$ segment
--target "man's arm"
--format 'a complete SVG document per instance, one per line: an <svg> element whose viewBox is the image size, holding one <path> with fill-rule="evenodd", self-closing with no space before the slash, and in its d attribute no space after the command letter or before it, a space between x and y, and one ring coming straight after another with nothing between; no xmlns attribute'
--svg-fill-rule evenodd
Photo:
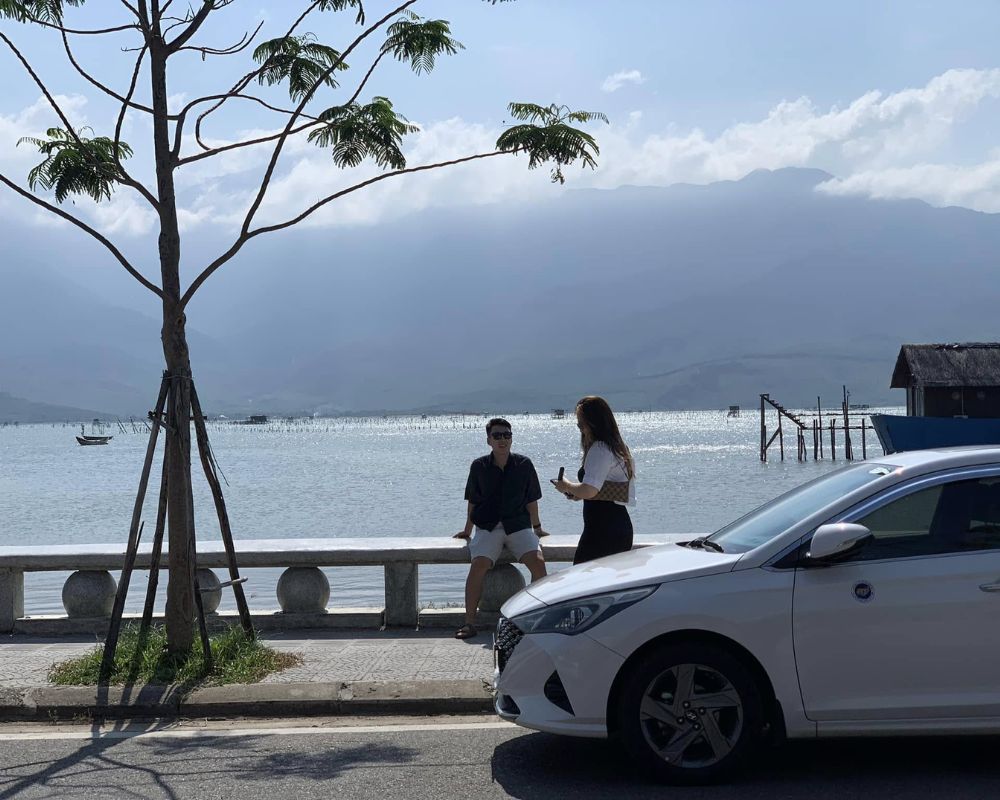
<svg viewBox="0 0 1000 800"><path fill-rule="evenodd" d="M468 502L467 517L464 529L455 534L453 538L460 539L466 539L470 538L473 526L472 518L471 515L473 506L471 502Z"/></svg>
<svg viewBox="0 0 1000 800"><path fill-rule="evenodd" d="M532 501L525 506L529 514L532 527L534 531L540 538L549 535L543 528L540 522L540 520L537 501Z"/></svg>

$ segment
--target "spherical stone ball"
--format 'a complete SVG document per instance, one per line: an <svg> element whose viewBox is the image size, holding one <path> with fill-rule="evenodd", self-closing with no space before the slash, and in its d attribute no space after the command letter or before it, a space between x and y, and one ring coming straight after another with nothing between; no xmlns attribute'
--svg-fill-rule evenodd
<svg viewBox="0 0 1000 800"><path fill-rule="evenodd" d="M280 577L277 586L277 598L283 613L325 613L330 593L330 586L326 575L317 567L291 567L286 569Z"/></svg>
<svg viewBox="0 0 1000 800"><path fill-rule="evenodd" d="M213 570L206 568L199 568L196 572L196 576L201 595L205 615L206 614L214 613L218 608L221 602L222 595L221 582Z"/></svg>
<svg viewBox="0 0 1000 800"><path fill-rule="evenodd" d="M506 563L496 565L488 571L485 577L484 589L479 609L488 612L498 612L503 603L525 587L525 580L521 573L513 564Z"/></svg>
<svg viewBox="0 0 1000 800"><path fill-rule="evenodd" d="M117 589L117 584L110 572L102 570L80 570L71 574L65 583L62 592L62 602L69 618L106 618L111 616Z"/></svg>

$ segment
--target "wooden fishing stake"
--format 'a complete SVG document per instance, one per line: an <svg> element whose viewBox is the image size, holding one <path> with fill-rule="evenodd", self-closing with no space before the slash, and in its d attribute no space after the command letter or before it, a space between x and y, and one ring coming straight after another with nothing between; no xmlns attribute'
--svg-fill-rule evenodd
<svg viewBox="0 0 1000 800"><path fill-rule="evenodd" d="M106 684L111 675L119 636L125 601L141 533L140 519L153 459L160 425L160 420L168 392L168 379L164 373L154 415L154 420L150 435L131 522L125 559L118 584L104 649L99 676L99 684Z"/></svg>

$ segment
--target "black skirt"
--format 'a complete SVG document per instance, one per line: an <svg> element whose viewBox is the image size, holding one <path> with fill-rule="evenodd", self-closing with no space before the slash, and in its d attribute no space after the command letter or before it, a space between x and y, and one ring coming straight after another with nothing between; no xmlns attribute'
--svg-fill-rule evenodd
<svg viewBox="0 0 1000 800"><path fill-rule="evenodd" d="M579 541L573 564L579 564L605 556L630 550L632 546L633 536L633 526L626 507L615 502L591 500L583 500L583 509L584 529Z"/></svg>

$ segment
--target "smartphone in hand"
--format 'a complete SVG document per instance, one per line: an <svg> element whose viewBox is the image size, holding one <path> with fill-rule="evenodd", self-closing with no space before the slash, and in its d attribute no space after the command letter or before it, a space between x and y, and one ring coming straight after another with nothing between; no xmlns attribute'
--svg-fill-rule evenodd
<svg viewBox="0 0 1000 800"><path fill-rule="evenodd" d="M550 482L556 485L559 481L563 480L565 469L564 467L560 467L557 479L550 479Z"/></svg>

